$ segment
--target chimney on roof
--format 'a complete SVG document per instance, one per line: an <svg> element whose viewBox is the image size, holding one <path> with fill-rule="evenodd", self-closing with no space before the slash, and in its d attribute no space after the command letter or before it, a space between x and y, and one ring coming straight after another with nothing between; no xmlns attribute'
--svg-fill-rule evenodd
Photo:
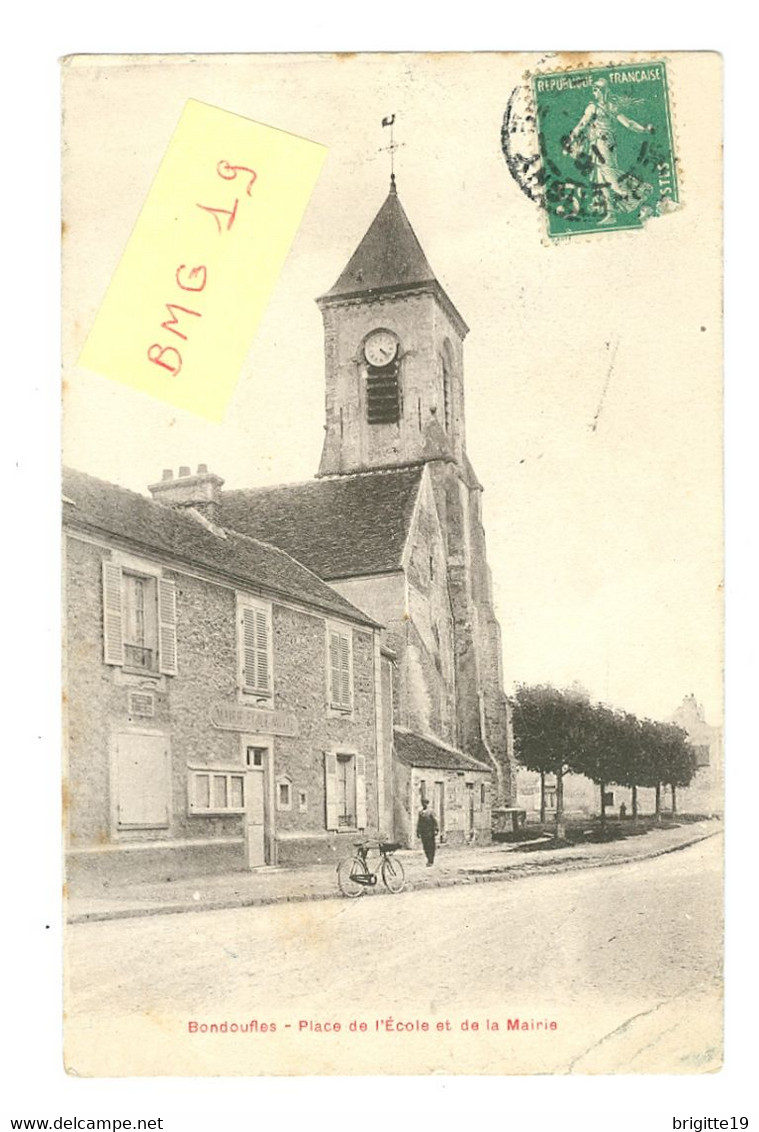
<svg viewBox="0 0 759 1132"><path fill-rule="evenodd" d="M215 523L217 519L224 480L218 475L208 472L207 464L199 464L196 473L192 474L189 466L180 466L178 477L175 478L171 469L164 469L161 480L148 486L152 496L157 503L180 510L191 508L199 512L211 523Z"/></svg>

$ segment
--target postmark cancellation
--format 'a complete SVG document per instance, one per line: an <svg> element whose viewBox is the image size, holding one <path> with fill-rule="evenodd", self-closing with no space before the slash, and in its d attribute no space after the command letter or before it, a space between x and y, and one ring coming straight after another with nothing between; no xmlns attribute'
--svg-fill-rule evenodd
<svg viewBox="0 0 759 1132"><path fill-rule="evenodd" d="M548 236L554 238L639 228L648 220L674 209L679 198L666 66L664 60L535 73L512 93L503 119L502 146L507 165L525 194L545 208Z"/></svg>

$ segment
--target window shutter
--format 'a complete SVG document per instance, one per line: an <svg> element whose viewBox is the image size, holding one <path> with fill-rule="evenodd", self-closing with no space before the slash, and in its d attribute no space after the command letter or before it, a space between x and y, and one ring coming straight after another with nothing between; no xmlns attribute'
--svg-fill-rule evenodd
<svg viewBox="0 0 759 1132"><path fill-rule="evenodd" d="M243 656L242 661L242 679L244 688L260 691L270 691L271 675L269 657L269 625L267 610L245 606L242 611L243 636L242 645Z"/></svg>
<svg viewBox="0 0 759 1132"><path fill-rule="evenodd" d="M365 829L367 825L367 809L366 788L365 765L365 756L360 754L356 756L356 824L359 829Z"/></svg>
<svg viewBox="0 0 759 1132"><path fill-rule="evenodd" d="M159 640L159 668L161 673L173 675L177 673L176 611L176 588L174 582L166 579L159 579L158 586Z"/></svg>
<svg viewBox="0 0 759 1132"><path fill-rule="evenodd" d="M339 706L340 684L340 637L338 633L331 631L329 635L330 690L330 702L331 706Z"/></svg>
<svg viewBox="0 0 759 1132"><path fill-rule="evenodd" d="M242 611L243 630L242 651L242 682L244 687L253 689L256 685L256 643L255 610L245 607Z"/></svg>
<svg viewBox="0 0 759 1132"><path fill-rule="evenodd" d="M330 631L329 636L330 696L330 705L336 708L351 709L351 664L350 641L349 637L337 631Z"/></svg>
<svg viewBox="0 0 759 1132"><path fill-rule="evenodd" d="M339 638L340 644L340 702L342 707L351 708L350 649L348 636L342 636Z"/></svg>
<svg viewBox="0 0 759 1132"><path fill-rule="evenodd" d="M124 658L122 618L122 571L119 565L104 559L102 565L103 587L103 616L104 660L106 664L123 665Z"/></svg>
<svg viewBox="0 0 759 1132"><path fill-rule="evenodd" d="M335 831L339 829L338 814L337 781L337 758L335 752L325 752L325 796L326 826L327 830Z"/></svg>
<svg viewBox="0 0 759 1132"><path fill-rule="evenodd" d="M118 827L123 828L167 828L170 823L170 769L169 750L163 736L135 734L120 734L116 742L115 762L115 801Z"/></svg>
<svg viewBox="0 0 759 1132"><path fill-rule="evenodd" d="M267 611L258 608L255 612L256 638L256 688L268 691L270 686L268 624Z"/></svg>

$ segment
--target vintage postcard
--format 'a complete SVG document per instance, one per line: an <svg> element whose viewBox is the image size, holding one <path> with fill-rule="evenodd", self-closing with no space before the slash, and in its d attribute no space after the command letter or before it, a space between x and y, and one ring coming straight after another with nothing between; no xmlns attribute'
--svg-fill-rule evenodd
<svg viewBox="0 0 759 1132"><path fill-rule="evenodd" d="M64 467L62 480L66 873L65 1067L75 1076L451 1074L701 1074L722 1066L722 820L721 59L713 53L641 53L73 56L63 61Z"/></svg>

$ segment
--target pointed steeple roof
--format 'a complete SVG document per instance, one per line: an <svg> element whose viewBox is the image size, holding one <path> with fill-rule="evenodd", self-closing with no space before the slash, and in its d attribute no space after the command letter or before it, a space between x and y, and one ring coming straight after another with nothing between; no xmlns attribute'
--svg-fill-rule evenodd
<svg viewBox="0 0 759 1132"><path fill-rule="evenodd" d="M363 292L435 281L435 277L399 199L393 177L387 198L337 281L325 297L345 296Z"/></svg>
<svg viewBox="0 0 759 1132"><path fill-rule="evenodd" d="M433 290L449 309L465 334L468 328L436 278L399 199L393 174L387 197L337 281L329 291L317 301L321 304L354 296L419 289Z"/></svg>

